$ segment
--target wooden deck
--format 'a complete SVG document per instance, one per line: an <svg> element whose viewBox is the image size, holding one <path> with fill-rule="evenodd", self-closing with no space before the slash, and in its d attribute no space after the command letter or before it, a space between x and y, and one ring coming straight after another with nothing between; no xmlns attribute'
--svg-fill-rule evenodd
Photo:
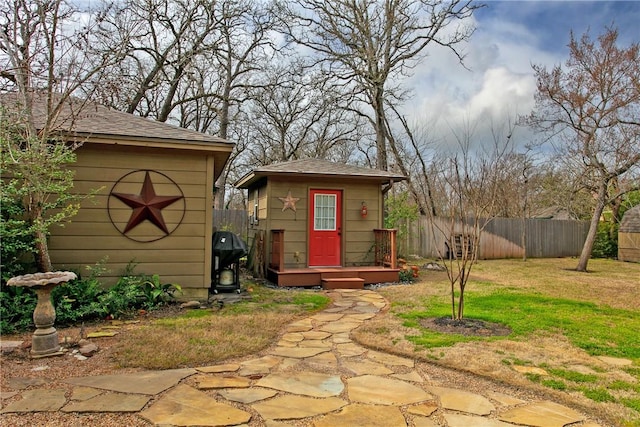
<svg viewBox="0 0 640 427"><path fill-rule="evenodd" d="M360 289L366 284L393 282L399 281L399 273L400 269L380 266L366 266L362 267L326 267L291 269L287 269L280 271L268 267L267 274L268 279L279 286L299 286L304 287L317 286L321 286L326 289L346 288L351 289Z"/></svg>

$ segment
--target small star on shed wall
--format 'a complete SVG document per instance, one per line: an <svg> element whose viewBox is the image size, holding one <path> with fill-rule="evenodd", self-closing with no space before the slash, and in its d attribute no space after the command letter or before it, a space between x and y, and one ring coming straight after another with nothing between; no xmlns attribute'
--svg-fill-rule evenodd
<svg viewBox="0 0 640 427"><path fill-rule="evenodd" d="M300 200L300 198L296 198L291 196L291 191L289 191L286 197L278 197L278 199L282 201L284 205L282 209L283 212L288 209L290 209L296 212L296 208L295 203Z"/></svg>

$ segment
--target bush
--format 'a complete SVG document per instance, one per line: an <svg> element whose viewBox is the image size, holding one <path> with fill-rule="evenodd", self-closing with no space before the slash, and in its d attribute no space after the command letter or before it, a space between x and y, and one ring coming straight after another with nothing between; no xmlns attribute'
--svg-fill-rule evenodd
<svg viewBox="0 0 640 427"><path fill-rule="evenodd" d="M2 263L1 274L3 285L9 278L35 271L35 261L33 254L35 251L35 243L32 235L22 233L24 222L25 209L21 202L15 200L4 196L4 193L0 202L0 239L3 243L0 246L0 259Z"/></svg>
<svg viewBox="0 0 640 427"><path fill-rule="evenodd" d="M107 317L118 318L133 316L140 310L153 310L169 302L173 297L175 292L181 291L180 286L172 284L162 284L158 275L151 276L133 273L134 266L130 264L124 274L113 287L105 289L100 282L99 276L103 269L103 262L90 269L88 277L75 280L55 288L52 293L52 299L56 312L56 325L65 326L76 324L81 322L101 320ZM10 334L34 328L32 317L37 301L36 293L30 289L24 288L3 286L0 291L0 334Z"/></svg>
<svg viewBox="0 0 640 427"><path fill-rule="evenodd" d="M37 298L34 292L30 289L22 287L10 287L3 284L0 288L0 334L10 334L34 328L33 317L33 312L37 302Z"/></svg>
<svg viewBox="0 0 640 427"><path fill-rule="evenodd" d="M597 258L616 258L618 251L618 243L617 239L618 231L618 225L605 222L598 223L597 233L592 252L592 257Z"/></svg>

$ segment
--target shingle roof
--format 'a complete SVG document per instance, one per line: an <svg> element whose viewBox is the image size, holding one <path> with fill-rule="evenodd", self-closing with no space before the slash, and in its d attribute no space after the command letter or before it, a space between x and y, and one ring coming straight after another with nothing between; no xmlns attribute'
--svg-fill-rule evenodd
<svg viewBox="0 0 640 427"><path fill-rule="evenodd" d="M85 137L90 136L112 137L118 139L135 139L158 140L169 142L192 143L212 143L228 145L234 145L230 142L218 137L156 121L120 111L114 110L94 102L75 99L65 103L55 123L55 130L67 134L72 134ZM33 113L36 127L40 129L44 126L46 118L45 97L36 95L33 102ZM19 109L18 98L15 93L2 93L0 97L0 105L14 111Z"/></svg>
<svg viewBox="0 0 640 427"><path fill-rule="evenodd" d="M638 205L626 211L621 221L619 228L619 232L626 233L640 233L640 205Z"/></svg>
<svg viewBox="0 0 640 427"><path fill-rule="evenodd" d="M247 188L252 184L262 178L270 176L299 176L303 175L311 177L333 178L340 177L347 177L378 181L382 183L405 180L406 176L393 172L380 170L350 165L342 163L337 163L319 159L301 159L264 166L255 169L238 180L234 185L238 188Z"/></svg>

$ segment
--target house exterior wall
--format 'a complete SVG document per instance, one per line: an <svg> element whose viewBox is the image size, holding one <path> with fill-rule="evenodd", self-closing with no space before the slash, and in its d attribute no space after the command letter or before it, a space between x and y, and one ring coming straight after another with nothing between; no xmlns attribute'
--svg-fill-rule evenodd
<svg viewBox="0 0 640 427"><path fill-rule="evenodd" d="M210 284L214 162L212 153L159 149L151 149L87 143L77 151L77 161L75 165L74 191L80 194L87 194L97 189L95 196L83 200L78 215L62 228L54 227L49 245L53 264L57 269L72 269L86 275L85 266L91 266L105 259L107 271L102 277L105 283L114 283L122 274L129 263L136 263L134 273L159 274L163 283L177 283L184 289L181 298L207 297ZM124 235L114 224L126 225L133 209L109 195L116 182L120 193L140 194L142 173L132 174L130 178L118 182L124 175L141 170L151 170L164 175L153 174L153 184L156 195L176 195L176 183L184 198L163 209L162 214L168 229L173 231L167 236L147 219ZM158 240L144 242L133 240L129 237L139 240Z"/></svg>
<svg viewBox="0 0 640 427"><path fill-rule="evenodd" d="M257 199L258 222L250 225L250 240L259 229L265 232L265 252L267 265L270 261L271 230L284 229L284 268L306 268L308 264L308 247L309 193L311 189L325 189L342 190L342 231L341 258L343 266L372 265L374 260L373 246L374 242L374 229L382 227L383 196L378 182L360 181L347 182L345 178L333 180L329 179L288 180L277 177L270 177L247 189L250 214L254 213ZM283 202L278 198L287 196L290 190L292 197L297 198L295 211L288 209L283 211ZM362 201L367 205L368 213L366 218L361 218Z"/></svg>

